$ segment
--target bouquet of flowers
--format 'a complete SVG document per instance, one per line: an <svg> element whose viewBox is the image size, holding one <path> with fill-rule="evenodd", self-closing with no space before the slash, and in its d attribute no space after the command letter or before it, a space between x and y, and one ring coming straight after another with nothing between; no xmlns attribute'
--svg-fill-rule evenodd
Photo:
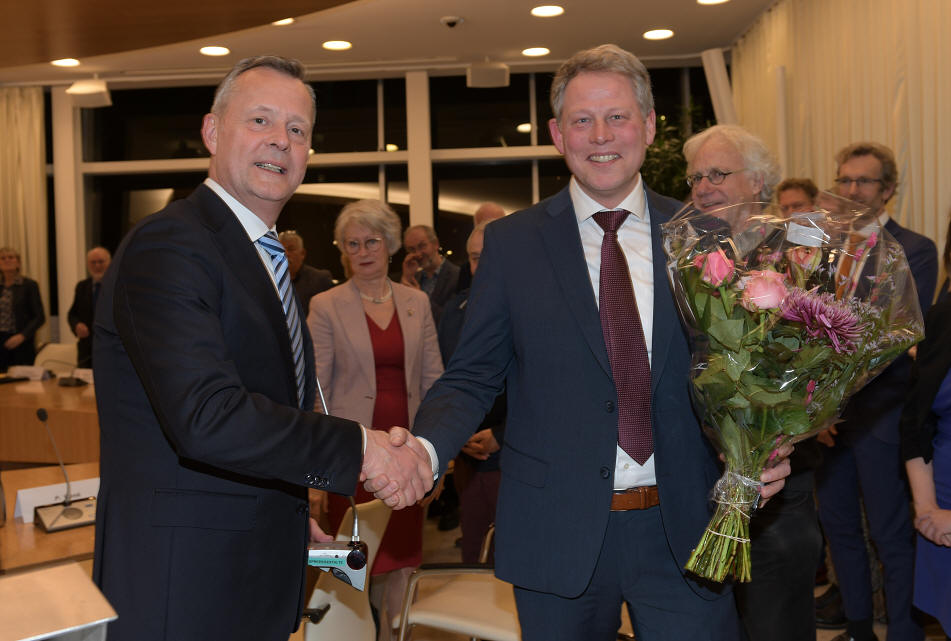
<svg viewBox="0 0 951 641"><path fill-rule="evenodd" d="M758 502L760 473L774 461L777 446L805 439L833 422L849 397L923 336L923 324L913 282L902 248L860 204L823 192L814 211L785 217L768 203L743 203L704 213L688 206L662 226L668 269L680 311L691 336L692 365L690 383L693 400L706 432L725 459L726 470L713 489L716 512L685 567L701 577L723 582L730 575L740 582L750 581L749 519Z"/></svg>

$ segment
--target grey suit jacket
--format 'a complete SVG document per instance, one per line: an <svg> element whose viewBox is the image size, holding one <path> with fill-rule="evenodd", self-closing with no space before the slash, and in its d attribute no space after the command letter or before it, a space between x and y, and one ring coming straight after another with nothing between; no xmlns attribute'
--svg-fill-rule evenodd
<svg viewBox="0 0 951 641"><path fill-rule="evenodd" d="M345 417L371 427L376 394L375 363L367 321L360 293L351 280L313 297L307 321L313 340L317 374L331 415ZM394 302L404 341L405 374L409 416L411 424L424 394L444 370L427 296L421 291L392 282ZM317 397L315 407L319 411L324 411Z"/></svg>

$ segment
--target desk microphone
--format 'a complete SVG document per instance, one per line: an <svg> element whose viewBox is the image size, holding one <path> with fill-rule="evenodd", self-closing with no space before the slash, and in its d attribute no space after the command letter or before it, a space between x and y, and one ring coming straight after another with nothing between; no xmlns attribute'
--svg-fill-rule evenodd
<svg viewBox="0 0 951 641"><path fill-rule="evenodd" d="M70 387L75 387L87 385L87 382L80 378L71 375L69 376L63 376L59 378L58 383L59 386ZM77 366L73 363L66 361L55 359L45 359L40 365L45 368L49 363L69 366L71 369L75 370Z"/></svg>
<svg viewBox="0 0 951 641"><path fill-rule="evenodd" d="M70 481L62 458L59 452L56 442L48 425L48 412L43 408L39 408L36 412L37 417L43 424L47 432L66 482L66 491L64 499L62 503L62 509L48 525L44 525L44 529L50 530L62 528L54 528L55 523L61 518L69 520L75 520L79 519L85 515L83 511L71 505L72 502Z"/></svg>

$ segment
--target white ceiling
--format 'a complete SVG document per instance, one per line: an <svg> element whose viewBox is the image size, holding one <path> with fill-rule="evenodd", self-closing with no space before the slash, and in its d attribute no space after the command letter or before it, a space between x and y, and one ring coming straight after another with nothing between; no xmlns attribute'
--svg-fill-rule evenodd
<svg viewBox="0 0 951 641"><path fill-rule="evenodd" d="M701 51L711 48L728 48L775 0L736 0L713 6L698 5L695 0L561 0L566 12L557 18L535 18L528 11L542 1L520 0L358 0L337 7L298 17L294 24L286 27L264 26L175 44L91 57L75 68L59 69L44 63L0 68L0 84L62 84L97 74L109 82L110 87L217 81L239 58L269 52L301 59L314 79L394 76L412 69L425 69L435 73L459 73L468 63L488 60L508 63L513 72L551 70L575 51L611 41L637 54L650 67L698 64ZM198 48L209 43L230 47L231 55L215 59L198 54ZM662 27L674 29L674 38L652 42L642 39L643 31ZM331 39L352 41L353 48L342 53L322 50L321 42ZM539 45L552 50L547 57L531 59L521 55L522 48ZM457 16L465 19L453 29L442 25L440 17Z"/></svg>

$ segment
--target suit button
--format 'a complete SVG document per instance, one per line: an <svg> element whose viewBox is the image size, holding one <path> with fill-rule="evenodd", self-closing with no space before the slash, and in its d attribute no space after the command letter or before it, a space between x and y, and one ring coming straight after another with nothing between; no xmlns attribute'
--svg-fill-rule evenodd
<svg viewBox="0 0 951 641"><path fill-rule="evenodd" d="M601 478L606 479L610 478L611 474L611 470L607 467L602 467L600 470L600 474Z"/></svg>
<svg viewBox="0 0 951 641"><path fill-rule="evenodd" d="M605 409L607 413L612 413L614 410L614 403L611 401L606 401L605 404Z"/></svg>

